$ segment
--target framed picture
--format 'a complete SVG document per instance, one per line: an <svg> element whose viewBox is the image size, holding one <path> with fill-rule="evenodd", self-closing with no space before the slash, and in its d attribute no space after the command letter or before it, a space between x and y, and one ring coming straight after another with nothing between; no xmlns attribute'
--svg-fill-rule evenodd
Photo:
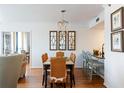
<svg viewBox="0 0 124 93"><path fill-rule="evenodd" d="M123 15L124 12L123 11L124 8L122 7L120 8L111 14L111 30L113 31L121 29L124 27L123 18L124 13Z"/></svg>
<svg viewBox="0 0 124 93"><path fill-rule="evenodd" d="M111 33L111 50L117 52L123 52L124 51L124 47L123 43L124 37L123 39L124 35L124 32L122 31L117 32Z"/></svg>
<svg viewBox="0 0 124 93"><path fill-rule="evenodd" d="M59 50L66 50L66 31L59 31Z"/></svg>
<svg viewBox="0 0 124 93"><path fill-rule="evenodd" d="M50 38L49 36L50 40L49 41L50 45L48 46L50 46L50 50L57 50L57 31L50 31L49 34Z"/></svg>
<svg viewBox="0 0 124 93"><path fill-rule="evenodd" d="M76 48L76 32L74 31L68 31L68 50L75 50Z"/></svg>

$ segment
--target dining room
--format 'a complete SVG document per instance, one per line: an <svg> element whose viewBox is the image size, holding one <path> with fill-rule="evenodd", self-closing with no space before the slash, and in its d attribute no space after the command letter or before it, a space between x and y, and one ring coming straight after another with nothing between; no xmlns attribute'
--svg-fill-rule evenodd
<svg viewBox="0 0 124 93"><path fill-rule="evenodd" d="M74 0L69 2L69 0L58 0L60 1L52 0L45 0L45 3L41 3L41 0L35 0L35 3L33 5L33 0L29 0L27 3L27 0L8 0L9 2L6 3L7 0L3 0L0 6L0 87L2 92L9 92L13 90L17 92L24 93L31 92L43 92L47 93L51 92L74 93L80 93L84 92L89 93L102 93L110 92L114 93L118 92L123 91L124 83L124 76L123 72L124 60L124 43L123 45L124 35L123 31L124 29L124 1L120 0L109 2L104 0L97 1L99 0L86 0L84 5L84 1L78 0ZM25 37L25 32L30 32L30 41L25 44L30 43L30 49L24 48L25 39L20 39ZM58 57L58 53L63 55ZM65 29L61 29L63 25ZM7 89L5 88L14 88L12 89Z"/></svg>
<svg viewBox="0 0 124 93"><path fill-rule="evenodd" d="M91 52L93 54L93 49L99 50L100 53L104 42L103 40L104 38L104 31L99 29L97 29L96 25L101 28L100 25L104 26L103 17L103 13L104 9L101 5L79 4L73 4L75 5L67 4L54 4L48 5L50 4L28 5L29 4L23 5L0 5L1 12L4 8L4 11L0 13L5 17L4 21L1 25L1 31L5 31L9 32L13 31L18 32L26 32L24 31L30 32L30 61L28 65L27 66L26 77L19 80L18 87L59 87L55 84L49 83L53 80L50 80L51 70L52 71L51 65L52 61L56 60L56 53L59 52L63 52L63 57L57 60L62 60L64 61L65 65L64 64L63 68L67 67L61 71L58 70L62 70L61 69L55 70L60 72L61 72L65 71L64 76L65 77L67 71L67 75L66 79L65 79L60 78L64 81L65 84L65 80L67 85L63 84L62 83L62 87L69 87L67 88L74 87L104 87L103 83L104 79L99 76L92 76L94 77L91 81L86 71L83 70L83 66L82 53L83 50ZM45 62L43 62L42 56L46 53L47 53L47 57L45 57L45 61L47 59L49 60ZM73 62L71 59L71 53L74 57L75 54L75 59ZM54 77L56 76L51 76L54 80L53 81L57 81L58 79ZM8 17L8 11L12 11L11 12ZM20 17L20 14L24 14L22 15ZM59 62L59 63L63 63L64 62ZM37 84L32 84L32 83L36 83ZM88 9L87 11L84 9ZM91 11L93 12L95 13L91 13ZM83 14L85 13L86 15ZM56 64L59 65L61 64Z"/></svg>
<svg viewBox="0 0 124 93"><path fill-rule="evenodd" d="M25 24L25 28L30 27L31 27L32 39L31 55L32 54L30 65L31 70L34 69L43 68L44 66L44 64L42 62L42 58L41 58L43 54L47 53L48 57L48 58L55 57L56 57L56 52L62 51L63 53L64 51L64 58L67 57L69 58L71 53L74 53L76 56L75 68L80 69L76 71L80 73L82 75L77 78L81 78L82 81L83 77L82 74L81 72L83 67L83 61L81 57L79 56L82 54L82 50L91 51L89 52L93 53L93 49L96 49L100 51L101 52L104 37L104 24L101 14L101 10L98 16L98 17L102 19L98 21L97 26L93 27L91 27L95 25L91 25L90 29L88 29L88 27L86 23L76 23L70 22L67 25L66 30L68 31L59 31L58 29L64 30L62 29L64 28L58 27L58 25L61 26L61 24L59 24L61 20L61 16L65 15L64 16L64 19L70 20L69 16L71 16L69 10L72 11L73 15L76 14L75 12L69 9L73 8L76 8L73 6L77 6L77 11L79 7L80 8L87 7L89 6L73 5L62 5L61 4L61 8L65 9L67 8L68 10L64 11L60 10L59 9L60 6L56 5L58 11L54 14L50 16L55 16L55 14L57 19L56 21L51 23L47 22L37 23L30 23L30 26L29 25L29 24L23 23ZM50 87L49 79L49 75L48 78L48 79L43 82L46 82L43 87ZM43 9L45 7L47 7L49 12L52 6L54 9L53 5L42 5ZM74 84L71 85L70 79L68 82L67 88L68 87L74 87ZM100 84L103 83L103 79L100 77L98 75L98 78L100 78ZM40 84L37 85L41 85L43 80L41 76L40 80ZM84 77L85 78L90 81L89 77ZM23 24L19 23L18 25L18 27ZM94 17L92 20L92 21L96 21ZM80 87L82 86L81 84L76 87ZM95 6L95 10L96 8L95 4L92 8ZM35 41L39 41L40 39L40 43ZM49 64L45 63L50 66L50 62ZM87 85L82 85L84 86L86 87ZM60 19L58 18L59 16L60 18ZM37 28L37 30L34 29ZM34 87L36 87L35 86L31 86ZM42 29L41 27L42 24ZM43 75L42 71L41 72ZM21 82L24 80L20 81ZM24 86L19 86L22 87ZM51 11L53 11L52 9ZM71 21L73 21L72 19ZM63 29L65 30L65 28ZM86 73L85 71L84 73ZM76 77L78 76L74 76ZM99 87L98 85L97 87ZM102 87L101 85L100 87ZM34 30L36 31L33 31Z"/></svg>

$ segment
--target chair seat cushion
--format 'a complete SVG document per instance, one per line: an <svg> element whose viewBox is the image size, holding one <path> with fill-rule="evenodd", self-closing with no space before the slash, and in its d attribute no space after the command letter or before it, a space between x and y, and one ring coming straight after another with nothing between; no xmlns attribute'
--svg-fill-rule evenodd
<svg viewBox="0 0 124 93"><path fill-rule="evenodd" d="M72 70L68 69L67 68L67 72L70 72Z"/></svg>
<svg viewBox="0 0 124 93"><path fill-rule="evenodd" d="M50 77L50 82L53 83L65 83L66 82L66 78L64 77L62 78Z"/></svg>

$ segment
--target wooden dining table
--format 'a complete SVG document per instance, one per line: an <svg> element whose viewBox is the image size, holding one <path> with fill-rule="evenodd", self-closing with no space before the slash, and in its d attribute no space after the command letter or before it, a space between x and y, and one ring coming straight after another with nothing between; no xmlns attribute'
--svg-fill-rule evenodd
<svg viewBox="0 0 124 93"><path fill-rule="evenodd" d="M70 70L70 74L69 72L70 76L70 86L72 89L72 82L74 77L73 76L73 69L74 63L72 61L68 60L66 60L66 68ZM46 61L48 62L44 62L43 64L45 72L45 89L47 86L47 78L48 74L47 71L50 67L50 61Z"/></svg>

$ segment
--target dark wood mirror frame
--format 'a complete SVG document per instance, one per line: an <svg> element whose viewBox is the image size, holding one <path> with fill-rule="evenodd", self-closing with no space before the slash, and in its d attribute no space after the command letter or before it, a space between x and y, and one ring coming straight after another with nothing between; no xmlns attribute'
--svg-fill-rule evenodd
<svg viewBox="0 0 124 93"><path fill-rule="evenodd" d="M68 31L68 50L76 50L76 31Z"/></svg>
<svg viewBox="0 0 124 93"><path fill-rule="evenodd" d="M59 46L58 44L59 48L57 49L62 50L66 50L66 40L67 42L66 38L67 32L65 31L59 31ZM62 47L62 48L61 49L61 47Z"/></svg>
<svg viewBox="0 0 124 93"><path fill-rule="evenodd" d="M49 44L50 50L57 50L57 31L50 31L49 34L49 43L50 45ZM54 32L56 36L52 36L52 32L54 35ZM52 47L56 46L55 47L55 48ZM53 41L54 40L56 41ZM52 43L53 43L53 44L52 45ZM55 45L54 46L54 44L55 44Z"/></svg>

